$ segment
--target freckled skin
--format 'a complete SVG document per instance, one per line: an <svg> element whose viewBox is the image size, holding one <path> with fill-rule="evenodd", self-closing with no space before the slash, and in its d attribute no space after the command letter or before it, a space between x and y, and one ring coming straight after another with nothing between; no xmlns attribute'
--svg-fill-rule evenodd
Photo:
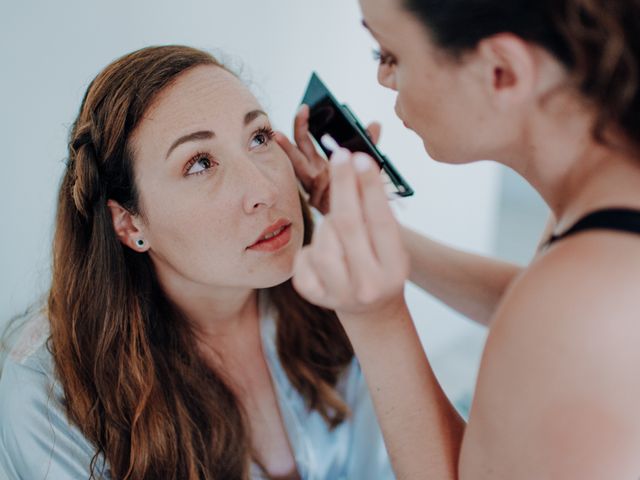
<svg viewBox="0 0 640 480"><path fill-rule="evenodd" d="M295 175L287 156L274 140L264 143L264 136L256 138L255 130L269 125L268 118L262 114L245 127L243 118L247 112L261 108L256 99L236 77L219 67L205 66L186 72L171 86L161 93L134 134L135 173L144 215L144 237L151 247L150 254L161 279L166 283L206 295L214 288L262 288L279 284L290 276L294 254L302 246L303 230L301 208ZM292 240L282 251L267 255L246 250L264 229L282 217L292 222ZM199 175L185 175L186 165L193 156L202 153L209 154L212 167ZM199 130L212 130L216 137L181 144L165 159L167 151L177 138ZM201 163L193 168L202 170Z"/></svg>

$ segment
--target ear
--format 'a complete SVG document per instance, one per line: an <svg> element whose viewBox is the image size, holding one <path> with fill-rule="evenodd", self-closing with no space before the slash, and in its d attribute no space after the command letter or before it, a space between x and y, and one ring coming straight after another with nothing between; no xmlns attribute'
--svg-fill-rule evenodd
<svg viewBox="0 0 640 480"><path fill-rule="evenodd" d="M525 103L536 95L536 82L537 66L536 57L533 46L517 36L509 33L503 33L486 38L479 43L477 51L482 62L485 85L491 100L498 110L504 111L521 104Z"/></svg>
<svg viewBox="0 0 640 480"><path fill-rule="evenodd" d="M148 250L150 246L148 240L144 237L144 233L141 227L140 220L116 201L109 199L107 205L111 214L114 230L121 243L126 246L137 252L144 252ZM140 240L144 242L143 246L138 244Z"/></svg>

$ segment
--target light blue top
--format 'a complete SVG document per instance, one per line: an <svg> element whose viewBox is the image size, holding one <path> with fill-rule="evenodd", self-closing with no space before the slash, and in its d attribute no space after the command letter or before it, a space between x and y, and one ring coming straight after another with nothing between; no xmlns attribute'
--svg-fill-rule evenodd
<svg viewBox="0 0 640 480"><path fill-rule="evenodd" d="M6 470L10 480L60 480L89 478L89 467L95 449L73 424L68 423L63 406L63 394L60 384L55 378L52 358L46 346L49 330L46 318L39 316L29 322L5 363L0 383L0 465ZM355 358L338 379L337 389L353 413L340 425L331 431L319 413L307 409L301 396L290 383L280 363L275 344L276 328L273 313L268 307L261 309L261 332L264 352L274 385L282 416L301 478L305 480L385 480L394 478L364 378ZM94 470L99 479L101 471L106 479L113 478L100 457ZM252 479L263 478L255 465L252 471Z"/></svg>

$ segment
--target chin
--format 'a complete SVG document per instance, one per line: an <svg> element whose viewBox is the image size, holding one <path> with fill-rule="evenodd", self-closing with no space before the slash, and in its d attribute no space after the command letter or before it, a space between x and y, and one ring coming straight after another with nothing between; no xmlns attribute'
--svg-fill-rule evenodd
<svg viewBox="0 0 640 480"><path fill-rule="evenodd" d="M282 259L283 261L274 262L269 265L265 265L265 270L260 273L256 272L256 276L260 277L256 287L261 289L273 287L281 284L289 280L293 277L293 271L294 257L290 255L290 258Z"/></svg>
<svg viewBox="0 0 640 480"><path fill-rule="evenodd" d="M293 275L292 271L285 274L279 275L271 275L267 278L262 279L260 283L254 287L260 289L266 289L274 287L282 284L291 279Z"/></svg>
<svg viewBox="0 0 640 480"><path fill-rule="evenodd" d="M439 163L449 163L445 161L444 161L439 153L438 149L433 147L433 145L428 145L426 140L423 140L423 146L425 151L429 157L430 158L435 161Z"/></svg>
<svg viewBox="0 0 640 480"><path fill-rule="evenodd" d="M448 151L445 149L440 149L432 145L428 146L426 141L422 141L426 152L431 159L438 163L452 165L458 165L471 163L471 161L467 159L462 155L458 152Z"/></svg>

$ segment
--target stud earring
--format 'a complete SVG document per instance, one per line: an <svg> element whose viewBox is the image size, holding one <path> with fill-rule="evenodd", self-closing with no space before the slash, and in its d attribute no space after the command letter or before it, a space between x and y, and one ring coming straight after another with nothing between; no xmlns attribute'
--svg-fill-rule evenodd
<svg viewBox="0 0 640 480"><path fill-rule="evenodd" d="M137 239L136 241L136 245L140 248L144 247L145 245L145 241L142 239Z"/></svg>

